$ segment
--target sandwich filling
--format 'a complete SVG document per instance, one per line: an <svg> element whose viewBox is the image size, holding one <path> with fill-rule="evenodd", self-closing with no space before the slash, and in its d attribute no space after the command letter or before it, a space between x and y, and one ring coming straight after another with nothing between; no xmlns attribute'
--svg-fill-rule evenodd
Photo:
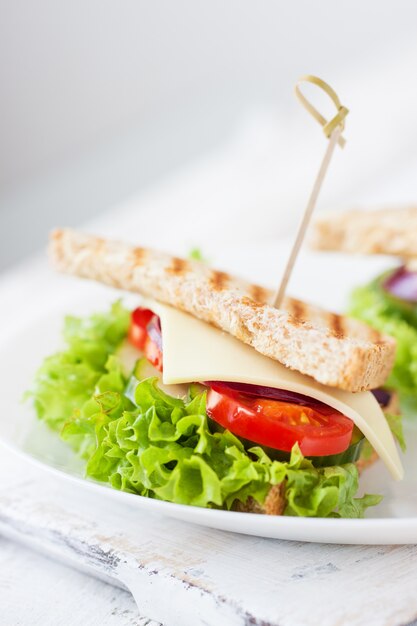
<svg viewBox="0 0 417 626"><path fill-rule="evenodd" d="M417 304L417 272L412 271L405 266L401 266L396 270L388 275L386 279L383 282L383 288L393 296L408 303Z"/></svg>
<svg viewBox="0 0 417 626"><path fill-rule="evenodd" d="M385 431L374 405L379 406L372 394L350 394L335 390L328 404L321 386L309 380L303 385L294 373L295 380L281 388L275 384L259 384L254 373L251 381L238 375L246 356L236 363L237 379L226 378L228 354L219 352L216 359L224 364L219 378L213 378L209 352L204 353L205 366L193 361L195 376L190 376L185 362L193 351L205 351L204 345L193 340L192 330L189 325L189 341L183 338L182 356L177 352L177 370L174 374L172 348L175 330L168 325L169 307L138 308L130 312L117 302L109 312L85 319L67 318L64 327L65 350L47 358L38 372L30 393L39 417L60 434L86 460L86 476L109 483L113 487L141 495L178 503L217 508L244 508L250 500L264 507L272 490L278 488L281 500L281 512L288 515L331 517L361 517L367 507L379 503L380 496L367 495L357 498L358 472L354 463L360 456L365 433L397 478L401 477L401 468L388 426ZM369 437L356 423L361 401L370 413ZM340 394L355 396L346 412ZM261 379L267 383L272 381L271 375ZM312 395L303 392L311 388Z"/></svg>
<svg viewBox="0 0 417 626"><path fill-rule="evenodd" d="M248 384L213 381L204 381L203 387L207 393L206 411L209 418L218 425L251 443L266 446L275 452L290 452L297 443L304 456L319 457L326 455L337 455L347 450L350 446L354 424L350 419L325 404L303 395L279 389ZM132 313L129 331L129 340L157 370L154 374L163 373L163 345L160 319L151 309L138 308ZM137 380L141 378L141 361L134 372L139 374ZM346 460L357 460L347 455Z"/></svg>
<svg viewBox="0 0 417 626"><path fill-rule="evenodd" d="M366 322L380 331L389 334L396 339L397 343L396 357L393 369L386 383L387 387L398 392L400 399L402 413L412 415L417 409L417 273L406 266L386 272L367 285L357 288L352 294L350 304L349 313L359 319Z"/></svg>

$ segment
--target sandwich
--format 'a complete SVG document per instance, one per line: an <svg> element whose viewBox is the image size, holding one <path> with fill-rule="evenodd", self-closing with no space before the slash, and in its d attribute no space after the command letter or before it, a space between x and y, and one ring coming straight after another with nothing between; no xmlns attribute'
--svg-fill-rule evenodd
<svg viewBox="0 0 417 626"><path fill-rule="evenodd" d="M414 414L417 409L417 207L397 209L388 209L372 211L350 211L319 216L314 225L311 242L315 249L326 251L337 251L349 253L376 254L390 255L398 258L398 262L388 262L386 270L369 283L358 287L351 295L348 314L369 324L383 333L387 333L397 340L397 353L393 369L386 383L387 387L399 394L401 408L404 414Z"/></svg>
<svg viewBox="0 0 417 626"><path fill-rule="evenodd" d="M359 470L378 455L395 480L403 477L402 465L392 430L398 431L398 420L388 394L372 393L385 383L395 357L395 340L359 322L288 297L280 310L269 305L273 294L267 289L208 267L205 263L66 230L58 230L51 234L50 253L53 266L60 271L136 294L134 309L130 311L118 300L109 311L83 319L68 317L64 327L65 349L45 359L36 376L30 391L38 417L58 432L85 460L87 477L108 483L114 488L174 503L267 514L315 517L362 517L367 507L378 504L381 496L368 494L358 496Z"/></svg>

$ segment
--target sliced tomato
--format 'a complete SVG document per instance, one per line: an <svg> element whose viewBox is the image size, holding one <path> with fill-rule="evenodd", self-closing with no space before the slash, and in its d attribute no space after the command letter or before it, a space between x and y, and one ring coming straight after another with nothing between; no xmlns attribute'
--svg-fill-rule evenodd
<svg viewBox="0 0 417 626"><path fill-rule="evenodd" d="M132 311L128 336L129 342L143 352L148 335L147 330L147 326L154 315L152 311L145 308L139 307Z"/></svg>
<svg viewBox="0 0 417 626"><path fill-rule="evenodd" d="M271 448L289 452L296 442L305 456L324 456L337 454L346 450L350 444L354 424L350 419L330 407L324 406L323 410L317 406L311 407L268 398L255 397L239 392L219 383L210 383L207 401L207 414L216 422L237 436Z"/></svg>
<svg viewBox="0 0 417 626"><path fill-rule="evenodd" d="M142 307L138 307L132 312L128 336L130 343L142 351L150 363L159 370L162 371L162 344L159 317L150 310Z"/></svg>

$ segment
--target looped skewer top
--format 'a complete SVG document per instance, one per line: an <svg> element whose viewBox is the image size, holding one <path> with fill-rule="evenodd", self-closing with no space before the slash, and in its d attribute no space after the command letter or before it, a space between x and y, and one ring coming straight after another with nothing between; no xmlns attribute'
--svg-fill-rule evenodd
<svg viewBox="0 0 417 626"><path fill-rule="evenodd" d="M293 268L318 198L319 193L332 156L337 142L342 149L346 143L341 134L344 128L345 119L350 110L342 105L336 93L326 82L319 78L311 75L306 75L297 81L295 88L295 94L299 100L310 114L320 123L326 136L329 140L326 151L301 221L293 246L282 277L281 282L272 302L273 307L279 308L282 306L285 293ZM337 109L336 115L328 122L311 103L307 99L301 91L300 86L303 82L309 82L321 88L331 99Z"/></svg>
<svg viewBox="0 0 417 626"><path fill-rule="evenodd" d="M347 108L341 104L336 92L324 81L315 76L307 75L300 78L297 82L295 88L295 93L300 102L306 109L320 124L326 137L329 138L335 129L339 127L341 133L344 129L345 119L349 112ZM303 82L309 82L319 87L329 96L336 107L338 113L328 122L303 94L300 87ZM340 134L338 138L338 144L342 149L346 142L344 138Z"/></svg>

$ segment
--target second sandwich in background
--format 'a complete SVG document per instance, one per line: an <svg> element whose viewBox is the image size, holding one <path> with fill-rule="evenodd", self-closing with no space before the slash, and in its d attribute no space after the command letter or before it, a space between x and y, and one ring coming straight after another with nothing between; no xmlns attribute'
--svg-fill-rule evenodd
<svg viewBox="0 0 417 626"><path fill-rule="evenodd" d="M399 393L403 413L410 414L417 412L417 207L364 211L355 210L322 215L317 218L314 225L311 241L312 247L319 250L367 254L382 254L398 257L399 261L396 266L389 268L370 282L355 289L351 295L348 313L368 323L375 328L394 337L397 342L397 351L395 365L386 385Z"/></svg>

